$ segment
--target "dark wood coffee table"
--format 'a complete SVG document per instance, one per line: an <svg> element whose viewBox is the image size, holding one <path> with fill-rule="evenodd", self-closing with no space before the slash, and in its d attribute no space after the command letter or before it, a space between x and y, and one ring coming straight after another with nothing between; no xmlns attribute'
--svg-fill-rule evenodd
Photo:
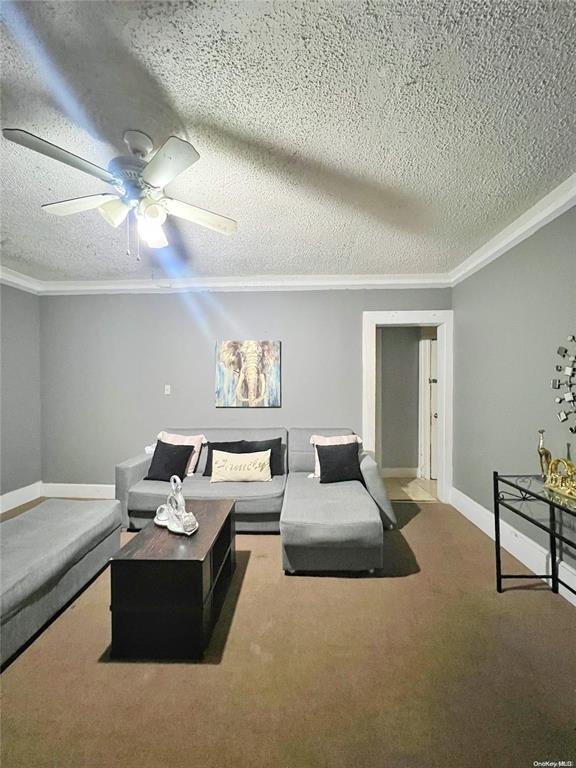
<svg viewBox="0 0 576 768"><path fill-rule="evenodd" d="M173 534L152 522L125 545L111 560L112 657L127 659L189 659L201 657L210 639L212 629L221 610L235 566L235 543L233 518L234 502L230 500L189 501L186 507L198 518L199 530L190 537Z"/></svg>

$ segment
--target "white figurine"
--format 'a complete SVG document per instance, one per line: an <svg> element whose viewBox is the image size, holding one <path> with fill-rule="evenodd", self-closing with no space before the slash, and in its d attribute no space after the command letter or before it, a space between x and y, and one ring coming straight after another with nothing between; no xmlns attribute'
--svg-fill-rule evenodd
<svg viewBox="0 0 576 768"><path fill-rule="evenodd" d="M178 476L173 475L170 480L172 490L168 495L166 504L159 506L154 519L155 524L163 527L167 527L170 532L177 534L184 534L190 536L198 529L199 525L197 520L194 515L186 510L186 506L182 491L182 481Z"/></svg>

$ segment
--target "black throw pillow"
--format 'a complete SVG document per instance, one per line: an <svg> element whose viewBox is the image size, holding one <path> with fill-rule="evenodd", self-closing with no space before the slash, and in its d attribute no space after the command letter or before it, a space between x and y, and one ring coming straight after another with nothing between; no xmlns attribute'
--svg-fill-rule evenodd
<svg viewBox="0 0 576 768"><path fill-rule="evenodd" d="M223 442L207 442L207 454L206 465L202 476L212 476L212 464L213 452L214 450L237 454L244 452L244 440L237 440L239 441Z"/></svg>
<svg viewBox="0 0 576 768"><path fill-rule="evenodd" d="M243 440L244 448L244 452L249 453L271 450L270 460L271 476L284 474L282 441L281 437L271 439L258 441Z"/></svg>
<svg viewBox="0 0 576 768"><path fill-rule="evenodd" d="M359 443L355 443L334 445L316 445L320 467L320 483L330 483L346 481L357 480L363 483L363 477L360 469L359 458Z"/></svg>
<svg viewBox="0 0 576 768"><path fill-rule="evenodd" d="M174 445L157 440L155 449L149 469L148 474L145 479L150 480L169 481L172 475L176 475L183 481L186 475L186 468L194 447L190 445Z"/></svg>

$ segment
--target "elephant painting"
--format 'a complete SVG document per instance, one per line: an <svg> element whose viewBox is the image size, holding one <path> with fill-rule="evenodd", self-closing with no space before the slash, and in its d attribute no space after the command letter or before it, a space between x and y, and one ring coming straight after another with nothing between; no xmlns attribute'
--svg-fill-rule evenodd
<svg viewBox="0 0 576 768"><path fill-rule="evenodd" d="M216 407L281 407L280 388L280 341L268 341L243 340L245 341L225 341L217 342L216 349Z"/></svg>

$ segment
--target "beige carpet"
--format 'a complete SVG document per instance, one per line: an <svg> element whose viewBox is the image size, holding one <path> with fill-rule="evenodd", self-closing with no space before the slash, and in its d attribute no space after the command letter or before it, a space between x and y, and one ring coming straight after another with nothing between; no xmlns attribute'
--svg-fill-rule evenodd
<svg viewBox="0 0 576 768"><path fill-rule="evenodd" d="M109 579L106 572L3 673L2 768L160 768L231 767L246 768L529 768L537 760L576 760L576 609L542 587L513 589L500 596L494 590L492 542L454 510L441 504L397 504L404 527L387 536L387 576L383 578L285 577L280 567L280 538L269 536L237 536L239 563L232 589L204 664L111 663L105 654L110 640ZM522 568L506 555L505 568Z"/></svg>

